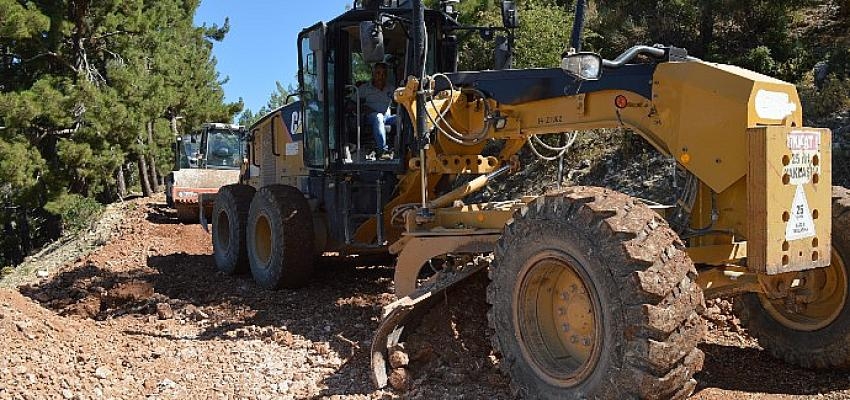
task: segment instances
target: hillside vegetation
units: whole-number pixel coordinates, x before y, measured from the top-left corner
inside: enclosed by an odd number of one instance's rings
[[[18,263],[22,257],[65,230],[85,229],[104,204],[123,197],[132,187],[146,195],[157,191],[164,170],[168,170],[173,134],[206,121],[230,121],[243,105],[225,103],[212,52],[213,43],[223,40],[230,26],[196,27],[192,21],[200,0],[164,0],[46,1],[0,0],[0,227],[0,267]],[[687,48],[690,54],[705,60],[735,64],[796,83],[802,96],[808,125],[831,127],[836,134],[835,183],[849,185],[850,127],[850,0],[638,0],[590,0],[583,49],[597,51],[610,59],[632,44],[669,44]],[[515,68],[558,66],[561,53],[568,47],[574,3],[566,0],[519,0],[520,16],[514,61]],[[609,184],[613,175],[599,171],[618,171],[618,162],[629,164],[637,156],[648,161],[644,170],[653,177],[664,173],[657,154],[624,131],[581,136],[576,152],[569,157],[566,169],[587,169],[588,173],[565,174],[571,183]],[[469,70],[492,68],[492,43],[473,32],[461,36],[461,68]],[[501,25],[498,2],[490,0],[465,0],[460,3],[460,22],[473,25]],[[552,164],[531,166],[550,184],[555,170]],[[291,89],[278,84],[268,106],[277,105]],[[639,178],[638,187],[655,178]],[[517,187],[510,192],[526,192],[533,189]],[[245,121],[257,117],[249,112],[243,115]]]
[[[211,50],[214,42],[222,40],[229,29],[227,21],[220,27],[195,27],[192,22],[200,0],[138,0],[74,1],[52,0],[38,1],[0,0],[0,205],[0,227],[4,228],[0,248],[0,267],[21,261],[21,257],[63,231],[86,227],[104,204],[123,198],[131,187],[148,195],[158,190],[164,170],[170,169],[172,137],[179,129],[192,127],[204,121],[229,121],[242,104],[226,104]]]

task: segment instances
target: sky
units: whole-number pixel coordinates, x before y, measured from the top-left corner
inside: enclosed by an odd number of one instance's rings
[[[346,5],[352,4],[353,0],[311,0],[307,1],[289,0],[203,0],[195,17],[195,25],[222,25],[226,16],[230,18],[230,30],[223,42],[215,43],[213,50],[221,78],[230,78],[224,87],[227,102],[236,102],[242,97],[246,107],[255,112],[267,102],[271,93],[275,90],[275,81],[279,81],[285,86],[297,86],[297,35],[302,29],[321,21],[329,21],[346,10]]]

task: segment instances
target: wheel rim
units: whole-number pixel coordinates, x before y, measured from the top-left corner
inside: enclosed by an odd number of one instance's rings
[[[215,225],[219,234],[217,235],[216,240],[220,248],[225,252],[229,251],[230,239],[230,233],[229,218],[226,212],[220,212],[215,222]]]
[[[573,266],[579,264],[574,258],[560,252],[548,251],[539,254],[528,261],[520,272],[521,281],[514,293],[514,324],[522,353],[539,377],[556,386],[573,386],[588,376],[598,360],[601,343],[601,328],[594,292],[586,284],[579,269]]]
[[[257,218],[254,231],[254,245],[255,253],[260,262],[261,262],[259,266],[264,269],[267,268],[271,257],[272,249],[272,244],[271,225],[267,216],[261,213]]]
[[[762,305],[772,318],[788,328],[801,331],[815,331],[826,327],[836,320],[844,308],[847,300],[847,274],[844,263],[837,251],[833,249],[831,256],[831,266],[810,271],[806,275],[805,287],[813,292],[814,300],[805,304],[804,308],[795,310],[788,307],[784,299],[769,299],[763,295],[759,295]]]

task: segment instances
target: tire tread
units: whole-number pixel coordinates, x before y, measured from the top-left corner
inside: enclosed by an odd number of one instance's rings
[[[628,392],[621,394],[627,398],[683,398],[688,396],[696,386],[693,375],[702,368],[704,355],[696,346],[706,330],[700,314],[704,308],[704,299],[701,290],[695,281],[697,272],[685,251],[685,246],[663,219],[647,207],[628,196],[608,189],[591,187],[573,187],[560,192],[552,192],[539,198],[507,223],[505,232],[495,248],[496,260],[490,270],[491,283],[488,287],[487,299],[491,306],[488,318],[491,334],[497,331],[493,305],[502,300],[498,294],[505,292],[495,274],[499,262],[510,249],[510,241],[521,236],[525,225],[536,223],[527,221],[552,220],[568,221],[570,226],[583,230],[586,237],[594,237],[599,249],[592,249],[611,259],[608,265],[620,288],[630,317],[622,345],[629,361],[623,366],[625,370],[616,377],[621,382],[610,382]],[[498,336],[494,335],[490,339],[496,352],[503,356],[500,366],[503,373],[509,373],[514,362],[513,355],[505,353]],[[530,398],[547,398],[551,396],[529,387],[528,383],[512,379],[513,390]]]

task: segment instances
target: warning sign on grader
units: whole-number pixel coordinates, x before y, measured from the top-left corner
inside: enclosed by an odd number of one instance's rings
[[[820,167],[817,161],[821,139],[819,132],[794,131],[788,134],[787,143],[788,147],[791,151],[790,162],[784,166],[784,173],[790,177],[790,184],[795,185],[800,185],[807,184],[811,181],[814,174],[820,173]]]
[[[802,185],[798,185],[791,209],[791,216],[786,226],[786,240],[790,241],[802,239],[816,236],[814,224],[813,220],[804,189]]]

